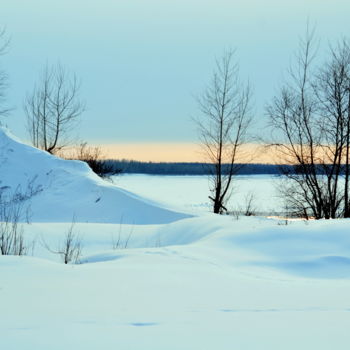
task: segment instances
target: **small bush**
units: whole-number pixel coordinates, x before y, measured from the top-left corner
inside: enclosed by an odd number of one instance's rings
[[[76,264],[80,263],[80,259],[82,254],[82,239],[78,234],[74,232],[75,221],[73,220],[68,230],[65,235],[63,240],[57,249],[51,249],[49,245],[45,241],[42,237],[42,242],[45,248],[49,251],[54,254],[60,255],[61,259],[64,264]]]
[[[61,154],[62,158],[73,160],[78,160],[86,162],[93,171],[99,176],[103,178],[107,178],[112,175],[116,175],[122,171],[118,169],[116,170],[112,163],[105,160],[100,147],[94,146],[90,146],[85,142],[76,147],[70,154]]]
[[[28,188],[25,192],[23,192],[17,189],[14,194],[7,194],[8,187],[2,187],[0,190],[0,255],[17,255],[19,256],[27,254],[27,248],[24,239],[23,228],[19,223],[26,218],[27,223],[29,221],[28,208],[25,210],[25,201],[36,193],[33,187]]]

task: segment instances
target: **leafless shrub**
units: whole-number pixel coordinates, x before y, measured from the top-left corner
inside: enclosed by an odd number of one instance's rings
[[[24,239],[23,228],[21,222],[25,217],[27,222],[29,219],[28,210],[25,206],[25,201],[27,198],[27,194],[17,191],[13,195],[6,194],[6,189],[2,188],[0,191],[0,255],[16,255],[20,256],[26,254],[28,249]]]
[[[120,173],[120,171],[114,169],[113,165],[106,162],[105,157],[102,152],[101,147],[95,146],[90,146],[85,142],[81,142],[79,146],[75,147],[69,152],[63,152],[58,155],[64,158],[72,160],[80,160],[86,162],[89,166],[95,173],[101,177],[106,178],[113,175]]]
[[[54,254],[60,255],[61,259],[64,264],[76,264],[80,263],[80,259],[82,254],[82,240],[79,234],[75,233],[74,230],[75,225],[75,221],[73,220],[68,230],[65,235],[63,241],[59,245],[58,249],[53,249],[47,244],[42,237],[42,242],[45,248]]]
[[[245,197],[245,206],[243,210],[243,214],[246,216],[254,216],[256,212],[256,209],[254,205],[255,196],[253,192],[249,192]]]
[[[82,251],[82,241],[79,235],[76,234],[73,230],[75,224],[73,221],[70,227],[65,236],[64,240],[58,253],[60,254],[62,259],[65,264],[72,263],[77,264],[75,263],[79,263]]]
[[[23,229],[19,223],[22,213],[22,209],[21,205],[17,204],[7,205],[1,202],[0,207],[0,251],[1,255],[19,255],[17,256],[25,255],[27,250],[25,245],[23,233]]]
[[[26,185],[24,187],[20,185],[18,185],[14,193],[11,198],[11,201],[14,202],[19,203],[23,203],[39,193],[43,190],[42,186],[36,184],[37,176],[37,175],[27,181]]]
[[[123,239],[123,223],[122,225],[123,218],[121,218],[121,223],[120,221],[119,228],[117,234],[113,233],[112,236],[112,249],[126,249],[128,246],[129,242],[134,230],[134,226],[132,226],[127,234],[126,234]]]

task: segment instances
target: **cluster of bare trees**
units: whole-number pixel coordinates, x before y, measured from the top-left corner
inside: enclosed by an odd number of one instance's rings
[[[280,154],[280,161],[293,165],[293,170],[282,168],[282,172],[286,179],[283,189],[284,195],[289,205],[290,212],[304,217],[327,218],[350,217],[349,190],[349,163],[350,127],[350,48],[349,43],[345,38],[330,48],[327,60],[320,65],[316,65],[317,53],[313,46],[314,40],[313,32],[308,30],[305,38],[301,41],[295,64],[289,71],[289,80],[281,89],[267,109],[268,114],[277,139],[279,140],[277,149]]]
[[[278,156],[277,162],[289,166],[281,166],[281,172],[285,180],[280,188],[291,214],[304,217],[327,218],[350,217],[350,69],[350,42],[345,38],[329,48],[326,61],[319,63],[319,56],[314,44],[314,31],[308,28],[305,37],[301,40],[299,49],[295,57],[295,61],[289,70],[288,79],[266,109],[275,140],[269,144],[275,146],[275,151]],[[210,190],[214,213],[222,213],[227,210],[225,204],[230,195],[233,179],[238,167],[237,160],[242,144],[247,141],[247,132],[252,120],[250,110],[251,92],[248,84],[242,84],[239,79],[237,63],[233,59],[233,51],[224,53],[220,60],[216,60],[216,68],[208,89],[198,99],[201,115],[196,121],[207,159],[216,166],[211,176],[212,186]],[[223,171],[223,164],[229,165],[229,171]]]

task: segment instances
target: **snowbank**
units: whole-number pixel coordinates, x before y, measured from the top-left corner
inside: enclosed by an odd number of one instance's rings
[[[24,193],[35,193],[28,203],[32,222],[71,222],[74,216],[76,222],[110,223],[143,224],[164,224],[188,217],[189,215],[162,207],[156,203],[142,198],[106,182],[93,173],[85,162],[64,160],[22,143],[5,130],[0,128],[0,185],[9,192],[19,190]]]

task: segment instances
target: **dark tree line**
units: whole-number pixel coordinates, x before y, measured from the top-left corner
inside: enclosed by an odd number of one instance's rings
[[[112,171],[118,171],[123,173],[132,174],[166,175],[211,175],[215,170],[215,165],[209,163],[171,162],[146,162],[130,160],[101,160],[107,165],[107,169],[112,168]],[[279,166],[272,164],[243,164],[237,163],[238,168],[236,175],[279,175],[280,173]],[[229,174],[230,168],[230,164],[222,164],[222,174]]]

